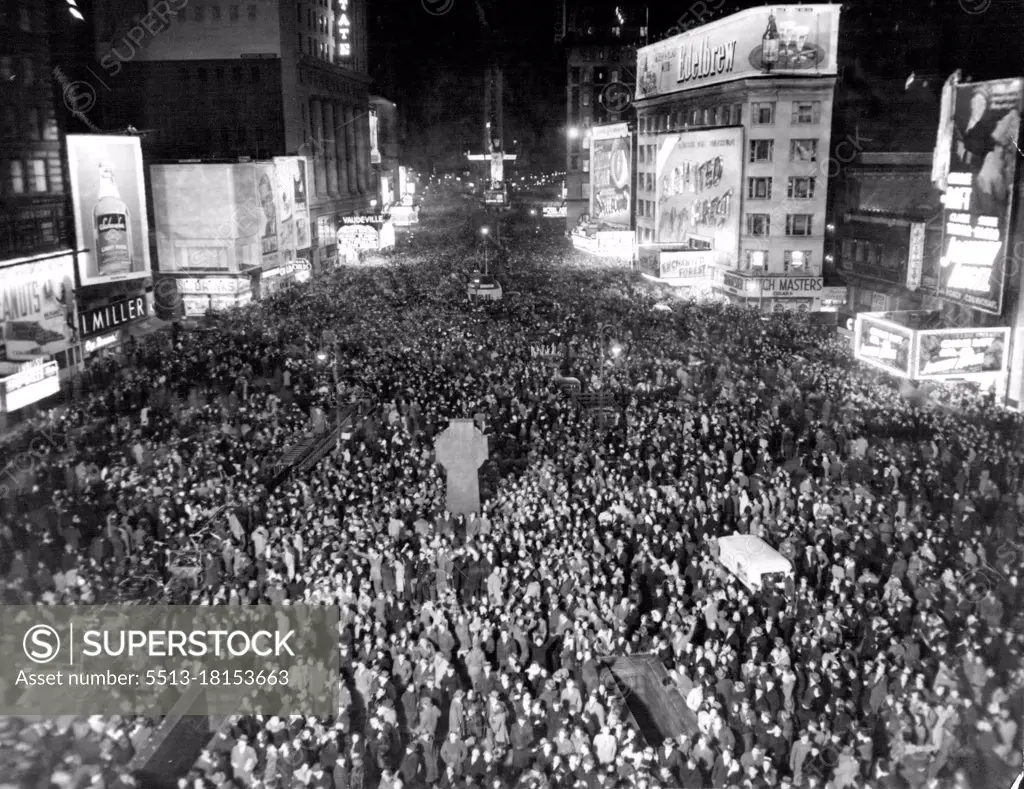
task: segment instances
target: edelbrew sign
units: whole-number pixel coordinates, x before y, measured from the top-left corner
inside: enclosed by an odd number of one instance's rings
[[[143,318],[147,317],[147,306],[145,297],[141,295],[100,308],[83,311],[80,315],[81,335],[86,337],[105,332]]]
[[[683,83],[697,79],[703,79],[731,73],[734,69],[737,41],[732,41],[728,43],[712,45],[709,36],[697,41],[683,43],[680,49],[678,82]]]

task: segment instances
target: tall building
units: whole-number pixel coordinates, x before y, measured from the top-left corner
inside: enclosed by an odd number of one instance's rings
[[[636,206],[637,241],[658,270],[674,269],[673,280],[693,287],[710,288],[732,301],[771,311],[821,309],[824,292],[822,269],[825,252],[827,191],[829,187],[832,107],[836,78],[840,6],[834,5],[804,5],[749,9],[638,49],[636,96],[638,139]]]
[[[569,8],[564,2],[556,8],[556,39],[565,47],[567,70],[565,146],[567,228],[571,230],[590,209],[590,156],[591,128],[596,125],[632,120],[635,116],[628,93],[617,89],[620,85],[630,89],[635,80],[636,44],[645,36],[645,30],[634,20],[627,18],[621,10],[607,5],[573,4]]]
[[[276,156],[307,156],[311,161],[310,215],[313,228],[335,227],[336,216],[366,209],[378,191],[370,161],[369,90],[366,0],[177,0],[153,4],[148,12],[139,15],[128,0],[96,0],[96,56],[107,128],[125,128],[128,124],[146,132],[144,142],[147,161],[170,161],[182,159],[235,160],[240,157],[264,160]]]
[[[0,6],[0,32],[6,45],[0,58],[0,93],[4,106],[0,138],[0,361],[0,426],[6,426],[25,412],[26,407],[59,391],[61,377],[66,377],[79,359],[75,325],[75,269],[74,226],[69,198],[68,179],[57,120],[55,75],[52,71],[52,40],[61,38],[54,31],[54,4],[33,2],[29,0],[9,0]]]

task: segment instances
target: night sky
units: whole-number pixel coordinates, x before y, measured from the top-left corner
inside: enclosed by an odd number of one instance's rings
[[[399,103],[407,124],[406,148],[414,156],[439,157],[445,150],[479,146],[483,71],[489,60],[501,62],[506,74],[505,137],[521,139],[538,166],[545,157],[552,163],[564,158],[565,92],[565,49],[554,42],[555,3],[551,0],[372,0],[371,54],[378,90]],[[864,0],[844,4],[839,57],[858,75],[860,90],[873,90],[881,104],[914,71],[936,89],[943,78],[958,67],[976,80],[1024,74],[1024,61],[1018,35],[1024,24],[1020,3],[1006,0]],[[661,37],[669,28],[694,15],[695,3],[650,3],[649,10],[651,42]],[[765,5],[751,0],[704,0],[712,21],[740,9]],[[595,23],[611,19],[616,2],[578,3]],[[644,3],[621,2],[624,12],[638,21],[645,17]]]

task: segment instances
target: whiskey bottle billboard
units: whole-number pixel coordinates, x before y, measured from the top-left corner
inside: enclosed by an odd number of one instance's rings
[[[146,277],[150,275],[149,231],[143,163],[140,138],[126,135],[67,135],[67,151],[76,233],[82,248],[77,256],[80,284],[88,285]]]
[[[130,210],[128,205],[121,199],[112,165],[108,162],[101,162],[99,166],[100,174],[100,185],[96,203],[93,209],[93,218],[96,242],[96,274],[101,277],[130,273],[133,269],[133,249]]]

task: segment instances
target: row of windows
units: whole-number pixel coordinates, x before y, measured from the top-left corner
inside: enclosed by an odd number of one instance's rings
[[[793,101],[790,121],[791,125],[808,125],[821,123],[821,101]],[[774,125],[776,121],[777,102],[771,102],[752,102],[751,107],[751,125]]]
[[[59,163],[52,171],[48,171],[47,162],[43,159],[29,159],[25,160],[8,160],[3,162],[3,190],[6,195],[37,194],[51,192],[63,192],[63,185],[60,178]]]
[[[898,268],[895,258],[890,258],[890,266],[885,265],[883,253],[883,245],[879,243],[852,239],[842,239],[841,244],[841,254],[844,265],[850,263],[859,263],[877,266],[885,266],[889,268]]]
[[[788,178],[787,187],[787,197],[791,199],[804,200],[814,199],[815,193],[815,178],[811,177],[798,176]],[[771,200],[773,195],[773,177],[752,177],[747,179],[747,199],[758,199]]]
[[[789,152],[789,162],[812,163],[817,161],[818,155],[818,139],[796,139],[790,141]],[[773,163],[775,140],[758,139],[748,141],[748,163]]]
[[[230,68],[231,82],[240,83],[245,79],[245,72],[242,66],[234,66]],[[250,83],[258,83],[262,80],[261,69],[257,66],[251,66],[248,72],[248,79]],[[195,71],[196,80],[205,83],[208,79],[208,71],[206,67],[197,67]],[[223,67],[214,67],[213,72],[216,83],[221,83],[225,81],[226,72]],[[193,69],[189,67],[181,67],[180,72],[181,81],[186,82],[191,81]]]
[[[785,222],[785,236],[808,236],[813,235],[813,214],[787,214]],[[771,235],[771,214],[765,213],[747,213],[745,217],[746,234],[751,236],[766,237]]]
[[[324,35],[330,33],[328,20],[325,15],[321,14],[314,15],[312,9],[307,6],[305,18],[306,28],[309,31],[314,31]],[[298,24],[303,25],[303,9],[300,5],[297,10],[298,16]]]
[[[298,34],[299,48],[300,52],[323,61],[333,63],[335,62],[331,48],[325,41],[320,41],[311,36],[305,36],[301,33]],[[350,44],[339,45],[339,56],[346,56],[351,53]],[[348,49],[341,49],[344,47]]]
[[[770,257],[767,250],[745,250],[741,258],[739,270],[766,271],[770,268]],[[783,272],[808,270],[811,265],[811,250],[784,250],[783,255]]]
[[[69,242],[71,237],[71,222],[66,210],[60,206],[30,207],[25,206],[0,216],[0,255],[25,254],[50,248]]]
[[[602,85],[611,82],[620,82],[620,70],[616,68],[611,68],[604,66],[600,66],[592,69],[590,68],[570,67],[570,82],[573,84],[591,84]]]
[[[742,103],[733,103],[709,107],[697,107],[682,109],[678,109],[673,112],[647,116],[638,119],[639,133],[652,133],[668,131],[685,126],[719,126],[740,125],[742,121]]]
[[[46,118],[45,111],[35,107],[20,109],[6,105],[3,116],[3,125],[0,135],[7,140],[18,139],[34,141],[55,141],[59,139],[56,121],[53,117]]]
[[[205,22],[208,17],[210,21],[217,22],[222,21],[222,10],[220,5],[212,5],[205,7],[201,5],[192,6],[192,19],[196,22]],[[240,17],[240,6],[231,4],[228,8],[228,21],[238,21]],[[257,5],[248,5],[247,10],[248,21],[254,21],[257,19]],[[188,17],[187,13],[183,13],[175,19],[182,21],[187,21]],[[207,16],[207,9],[209,13]]]

